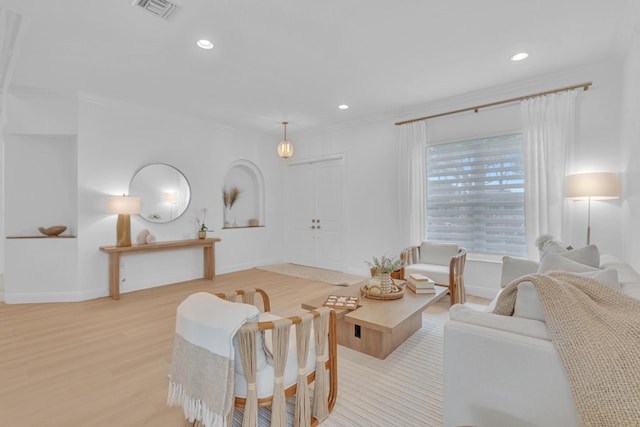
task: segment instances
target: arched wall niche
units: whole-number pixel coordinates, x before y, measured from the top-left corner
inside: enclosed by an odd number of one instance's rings
[[[265,225],[264,209],[264,196],[265,192],[264,187],[264,179],[262,174],[258,167],[251,161],[243,159],[239,159],[231,163],[224,176],[224,185],[222,191],[229,191],[235,187],[239,189],[240,193],[236,201],[231,207],[226,207],[223,203],[223,228],[237,228],[263,226]]]

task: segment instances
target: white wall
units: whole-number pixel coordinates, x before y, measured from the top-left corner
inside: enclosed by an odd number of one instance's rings
[[[131,177],[141,166],[152,163],[167,163],[181,170],[191,184],[192,198],[187,213],[175,221],[167,224],[148,223],[138,216],[132,216],[132,237],[146,227],[161,241],[195,238],[197,229],[195,218],[201,215],[201,208],[208,208],[206,224],[213,231],[209,236],[221,237],[222,241],[216,245],[216,264],[217,274],[280,261],[282,245],[282,228],[276,208],[281,205],[280,183],[283,165],[275,153],[275,142],[260,135],[219,127],[203,122],[128,105],[87,98],[79,102],[78,158],[79,204],[79,279],[82,287],[92,296],[107,295],[107,255],[98,251],[99,246],[115,244],[115,216],[104,213],[104,199],[106,195],[126,193]],[[222,190],[225,172],[230,164],[239,159],[245,159],[254,163],[261,171],[265,179],[266,218],[264,228],[222,230],[223,218]],[[202,277],[202,250],[182,250],[122,257],[121,291],[126,292],[158,285]]]
[[[624,67],[623,85],[621,138],[622,142],[622,169],[625,173],[623,184],[623,200],[624,220],[622,224],[623,237],[622,242],[625,249],[626,258],[636,270],[640,271],[640,216],[640,164],[640,82],[638,78],[640,74],[640,31],[637,25],[627,55]]]
[[[174,222],[166,224],[149,223],[137,216],[132,216],[132,238],[145,227],[154,233],[159,241],[195,238],[197,230],[195,219],[207,207],[207,226],[214,231],[208,235],[223,239],[216,246],[216,269],[218,274],[281,261],[282,245],[282,225],[278,209],[282,204],[281,187],[283,164],[275,153],[276,140],[264,136],[121,103],[85,96],[78,101],[48,96],[13,97],[6,131],[16,143],[10,148],[20,160],[28,162],[27,146],[22,147],[17,143],[49,138],[51,144],[43,150],[53,150],[53,156],[68,159],[64,166],[74,181],[65,191],[73,196],[72,210],[66,221],[77,238],[63,244],[73,247],[73,259],[51,256],[39,263],[25,276],[24,257],[33,262],[33,254],[45,258],[47,251],[56,250],[49,245],[32,246],[38,242],[13,241],[11,258],[4,251],[1,258],[16,267],[12,271],[22,272],[12,284],[7,283],[7,302],[24,302],[78,300],[108,295],[108,256],[98,248],[115,244],[116,216],[104,213],[106,195],[127,193],[130,180],[139,167],[152,163],[165,163],[173,165],[184,173],[191,185],[192,198],[187,213]],[[239,159],[250,161],[259,168],[264,179],[265,195],[264,227],[221,231],[223,219],[222,191],[224,172]],[[122,256],[121,293],[203,276],[203,250],[187,250]],[[23,216],[12,214],[7,231],[23,234],[35,227],[58,221],[56,210],[48,210],[51,200],[43,204],[33,200],[38,209],[26,208]],[[28,182],[7,194],[11,198],[30,197]],[[74,140],[72,154],[67,148],[57,151],[56,143],[61,135]],[[55,174],[57,165],[53,162],[37,171],[38,176]],[[39,282],[31,275],[48,272],[48,280]],[[10,167],[3,167],[2,174],[7,183],[6,173],[20,174]]]
[[[299,135],[296,144],[296,160],[343,152],[347,154],[347,212],[348,234],[346,266],[349,273],[366,274],[365,261],[375,255],[399,253],[406,239],[399,234],[399,217],[405,213],[402,207],[398,205],[397,132],[394,122],[557,88],[593,80],[592,89],[579,95],[581,116],[579,135],[579,149],[575,154],[573,167],[578,171],[595,170],[620,171],[620,151],[619,118],[621,90],[620,82],[621,76],[620,65],[612,61],[603,61],[532,81],[485,90],[416,107],[398,115],[326,131]],[[450,141],[513,131],[520,129],[519,103],[489,109],[430,120],[427,125],[429,141]],[[619,226],[622,217],[621,202],[608,202],[599,207],[595,202],[592,208],[592,240],[605,252],[624,257],[620,242],[622,231]],[[466,269],[465,282],[470,293],[483,296],[492,296],[498,289],[500,269],[499,256],[488,260],[470,254]],[[578,246],[583,245],[586,232],[586,212],[583,207],[571,206],[567,201],[567,213],[573,221],[571,229],[567,231],[568,240]]]
[[[269,137],[227,128],[134,106],[84,97],[76,109],[72,103],[57,110],[54,101],[22,100],[14,105],[14,119],[8,122],[14,133],[48,133],[71,134],[77,131],[78,223],[78,291],[87,297],[107,296],[107,257],[97,247],[115,243],[115,217],[104,213],[105,195],[125,193],[133,173],[145,164],[159,162],[172,164],[186,175],[192,186],[192,201],[187,213],[175,222],[165,225],[148,223],[137,217],[132,218],[132,234],[148,227],[160,241],[195,237],[195,217],[202,208],[209,208],[207,224],[222,241],[217,247],[217,271],[222,273],[280,261],[282,256],[281,191],[283,162],[275,154],[275,142]],[[351,125],[296,135],[296,161],[338,153],[346,155],[347,226],[346,271],[355,274],[367,274],[365,262],[375,255],[399,253],[407,240],[400,233],[399,219],[405,212],[398,199],[398,158],[396,121],[592,80],[593,87],[581,96],[580,150],[576,153],[575,170],[620,170],[625,164],[626,194],[622,201],[592,205],[592,240],[605,252],[637,261],[640,250],[635,237],[624,249],[621,236],[639,236],[640,228],[632,222],[640,210],[637,162],[640,158],[637,143],[640,132],[637,127],[639,89],[633,78],[640,70],[637,36],[625,65],[625,125],[621,142],[619,114],[622,104],[622,66],[612,61],[603,61],[532,81],[485,90],[416,107],[398,114]],[[220,194],[224,175],[230,164],[239,159],[247,159],[259,167],[265,179],[265,228],[222,230],[222,203]],[[186,251],[125,257],[123,292],[200,276],[202,267],[200,251]],[[429,121],[429,135],[431,139],[448,140],[515,128],[519,125],[518,107],[515,105]],[[476,260],[471,254],[467,267],[466,282],[470,293],[489,296],[498,289],[499,263]],[[567,240],[576,245],[582,244],[586,228],[584,207],[568,205],[567,213],[574,221]],[[52,108],[56,111],[52,118],[36,120]]]

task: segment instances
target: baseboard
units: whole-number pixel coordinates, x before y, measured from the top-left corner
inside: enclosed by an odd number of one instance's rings
[[[259,266],[283,263],[282,258],[271,258],[273,259],[268,259],[238,264],[216,267],[216,274],[224,274],[239,271],[251,269]]]
[[[10,304],[37,303],[77,302],[108,296],[108,290],[104,289],[91,289],[91,290],[68,292],[38,293],[9,293],[5,292],[4,299],[5,303]]]

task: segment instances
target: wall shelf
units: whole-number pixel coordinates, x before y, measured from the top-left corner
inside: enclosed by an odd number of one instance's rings
[[[27,235],[23,236],[17,235],[19,236],[6,236],[6,239],[39,239],[43,238],[47,239],[68,238],[76,238],[76,236],[74,235],[60,235],[56,236],[36,235]]]

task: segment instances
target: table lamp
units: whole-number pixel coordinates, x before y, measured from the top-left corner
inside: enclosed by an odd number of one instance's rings
[[[138,197],[127,196],[123,194],[122,196],[109,196],[106,201],[106,211],[109,213],[118,214],[117,225],[117,247],[127,247],[131,246],[130,219],[130,215],[139,213],[141,208],[141,199]]]
[[[588,246],[590,243],[590,208],[592,200],[610,200],[619,198],[621,193],[621,184],[618,174],[607,172],[597,172],[593,173],[586,173],[569,175],[565,177],[564,184],[564,188],[565,198],[573,200],[588,200],[587,242]]]

